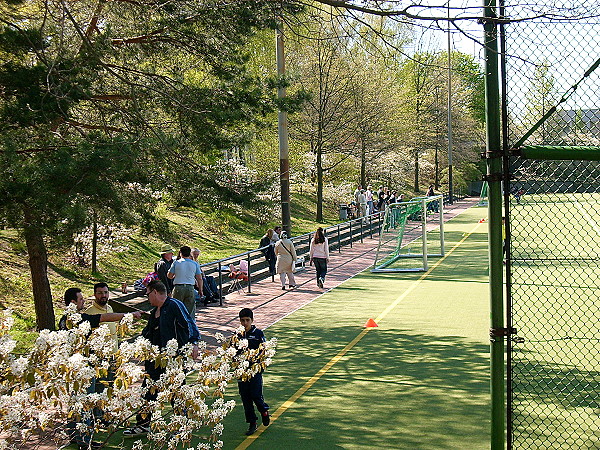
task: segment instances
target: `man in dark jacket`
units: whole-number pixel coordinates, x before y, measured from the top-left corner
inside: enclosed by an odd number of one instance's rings
[[[167,296],[166,287],[161,281],[157,280],[148,284],[146,290],[149,302],[154,307],[150,312],[148,323],[142,332],[142,336],[148,339],[152,344],[164,349],[171,339],[176,339],[179,349],[188,343],[193,344],[192,358],[198,358],[198,342],[200,338],[200,334],[194,319],[190,316],[184,304],[176,299]],[[136,417],[137,425],[122,432],[125,437],[137,437],[148,433],[151,416],[138,413]],[[166,368],[157,367],[154,361],[145,361],[145,370],[151,380],[158,381]],[[148,401],[157,400],[158,392],[148,390],[144,398]],[[146,378],[142,386],[147,384]]]
[[[161,258],[154,266],[154,270],[157,275],[159,280],[163,282],[167,289],[167,295],[171,295],[173,290],[173,280],[167,276],[173,262],[173,250],[170,245],[166,244],[161,247]]]

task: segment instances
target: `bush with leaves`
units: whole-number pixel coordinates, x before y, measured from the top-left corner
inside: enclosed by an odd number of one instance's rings
[[[164,349],[160,349],[141,336],[131,342],[122,342],[115,360],[115,382],[101,394],[87,392],[93,377],[101,377],[107,373],[111,356],[111,337],[106,325],[90,331],[90,322],[83,322],[71,330],[54,331],[42,330],[33,348],[27,355],[17,356],[12,353],[16,343],[9,335],[13,320],[10,311],[5,310],[0,321],[0,448],[26,448],[35,436],[42,435],[58,444],[68,438],[66,423],[75,420],[79,431],[105,443],[139,411],[143,414],[153,414],[147,441],[136,441],[134,448],[175,448],[184,444],[189,445],[193,436],[201,439],[198,449],[222,448],[223,419],[233,408],[236,402],[223,400],[228,383],[239,378],[244,379],[267,367],[275,354],[276,338],[264,343],[259,351],[249,350],[243,341],[228,340],[229,344],[212,351],[201,345],[201,355],[196,361],[191,358],[191,345],[179,349],[175,340],[170,341]],[[146,376],[139,361],[151,360],[166,370],[157,382],[149,380],[144,387],[141,382]],[[110,425],[107,432],[99,435],[99,425],[93,415],[93,408],[100,408]],[[127,332],[134,318],[129,314],[119,323],[120,333]],[[69,322],[78,323],[81,318],[72,305],[67,311]],[[147,389],[159,391],[157,401],[146,401],[143,397]],[[201,436],[196,432],[201,429],[209,431]],[[219,333],[216,339],[226,341]]]

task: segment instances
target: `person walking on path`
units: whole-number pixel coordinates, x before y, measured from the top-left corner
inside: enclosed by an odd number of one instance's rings
[[[314,264],[316,272],[317,284],[319,288],[323,288],[324,283],[327,270],[327,266],[329,259],[329,248],[328,239],[324,236],[323,228],[319,227],[316,231],[314,236],[310,244],[310,264]]]
[[[174,261],[168,273],[168,277],[173,280],[174,285],[173,292],[173,297],[181,301],[186,307],[190,315],[195,318],[196,311],[194,285],[198,285],[199,292],[202,292],[203,286],[202,273],[199,264],[192,259],[190,246],[182,246],[180,249],[181,258]]]
[[[293,272],[294,266],[297,259],[295,248],[291,240],[287,236],[286,232],[282,231],[280,239],[275,246],[275,253],[277,258],[276,265],[276,271],[280,276],[282,290],[286,290],[286,273],[289,279],[289,287],[292,288],[296,287],[295,278]]]
[[[269,409],[269,405],[265,403],[263,395],[263,383],[262,370],[247,381],[238,380],[238,390],[243,404],[246,422],[250,425],[245,435],[251,435],[258,429],[257,418],[254,408],[254,403],[260,413],[263,425],[268,426],[270,422]],[[240,337],[248,341],[248,349],[259,349],[261,343],[265,343],[265,337],[263,332],[253,324],[253,311],[248,308],[243,308],[239,313],[240,324],[244,327],[244,331],[240,333]]]
[[[259,243],[259,248],[262,248],[262,252],[269,266],[269,271],[272,277],[275,273],[276,257],[274,249],[273,237],[275,233],[273,229],[268,229],[265,234],[261,239]]]
[[[193,360],[198,357],[198,343],[201,337],[194,318],[189,314],[187,309],[181,301],[167,296],[166,288],[161,281],[157,280],[148,284],[146,291],[149,303],[153,306],[147,325],[142,332],[142,336],[161,349],[165,349],[169,341],[175,339],[179,348],[189,343],[193,345],[192,356]],[[144,435],[150,431],[151,415],[140,411],[136,416],[136,426],[123,431],[123,437],[136,437]],[[158,365],[153,360],[144,362],[146,373],[151,380],[158,381],[167,369]],[[148,389],[144,397],[148,402],[156,401],[160,392],[155,389]],[[145,377],[142,386],[147,386],[149,380]]]

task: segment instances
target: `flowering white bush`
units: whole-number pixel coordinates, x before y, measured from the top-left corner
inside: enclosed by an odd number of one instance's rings
[[[105,375],[108,369],[110,355],[111,339],[104,326],[90,331],[87,321],[70,331],[42,331],[28,355],[19,356],[12,354],[15,344],[9,334],[12,324],[11,312],[7,310],[0,314],[0,448],[26,447],[33,435],[43,434],[58,444],[68,438],[66,425],[69,420],[77,422],[78,431],[91,435],[96,440],[107,439],[118,430],[125,427],[138,411],[152,414],[151,430],[146,439],[132,443],[133,448],[180,448],[191,441],[192,437],[201,438],[198,449],[222,448],[223,419],[233,408],[236,402],[224,400],[225,388],[236,378],[247,379],[268,366],[275,352],[276,340],[272,339],[257,350],[249,350],[235,334],[224,342],[223,346],[214,351],[207,349],[205,343],[200,342],[200,357],[196,360],[191,359],[192,347],[188,345],[177,351],[175,344],[170,342],[164,352],[141,336],[133,342],[122,342],[114,360],[115,382],[101,394],[87,392],[93,378]],[[146,374],[139,363],[148,359],[166,370],[157,382],[148,379],[146,386],[140,385]],[[106,435],[97,436],[99,424],[94,421],[92,412],[95,407],[104,411],[104,419],[111,424]],[[142,398],[148,389],[157,389],[159,393],[157,401],[147,402]],[[127,327],[132,322],[129,317],[120,322],[120,327]],[[77,319],[77,314],[71,314],[71,319]]]
[[[102,257],[115,252],[124,252],[129,248],[125,243],[132,233],[132,230],[121,225],[117,224],[108,225],[102,224],[97,224],[97,234],[98,238],[97,243],[97,256]],[[73,244],[71,248],[71,253],[73,261],[82,266],[87,266],[91,263],[93,238],[93,228],[91,225],[73,236]]]

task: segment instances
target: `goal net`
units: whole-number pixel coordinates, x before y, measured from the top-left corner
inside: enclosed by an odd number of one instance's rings
[[[444,244],[443,217],[443,195],[415,198],[407,202],[395,203],[386,207],[383,226],[380,235],[379,242],[372,271],[376,273],[387,272],[411,272],[428,270],[428,258],[439,257],[445,255]]]
[[[487,181],[484,181],[481,188],[480,199],[477,205],[478,206],[487,206],[488,204],[488,185]]]

